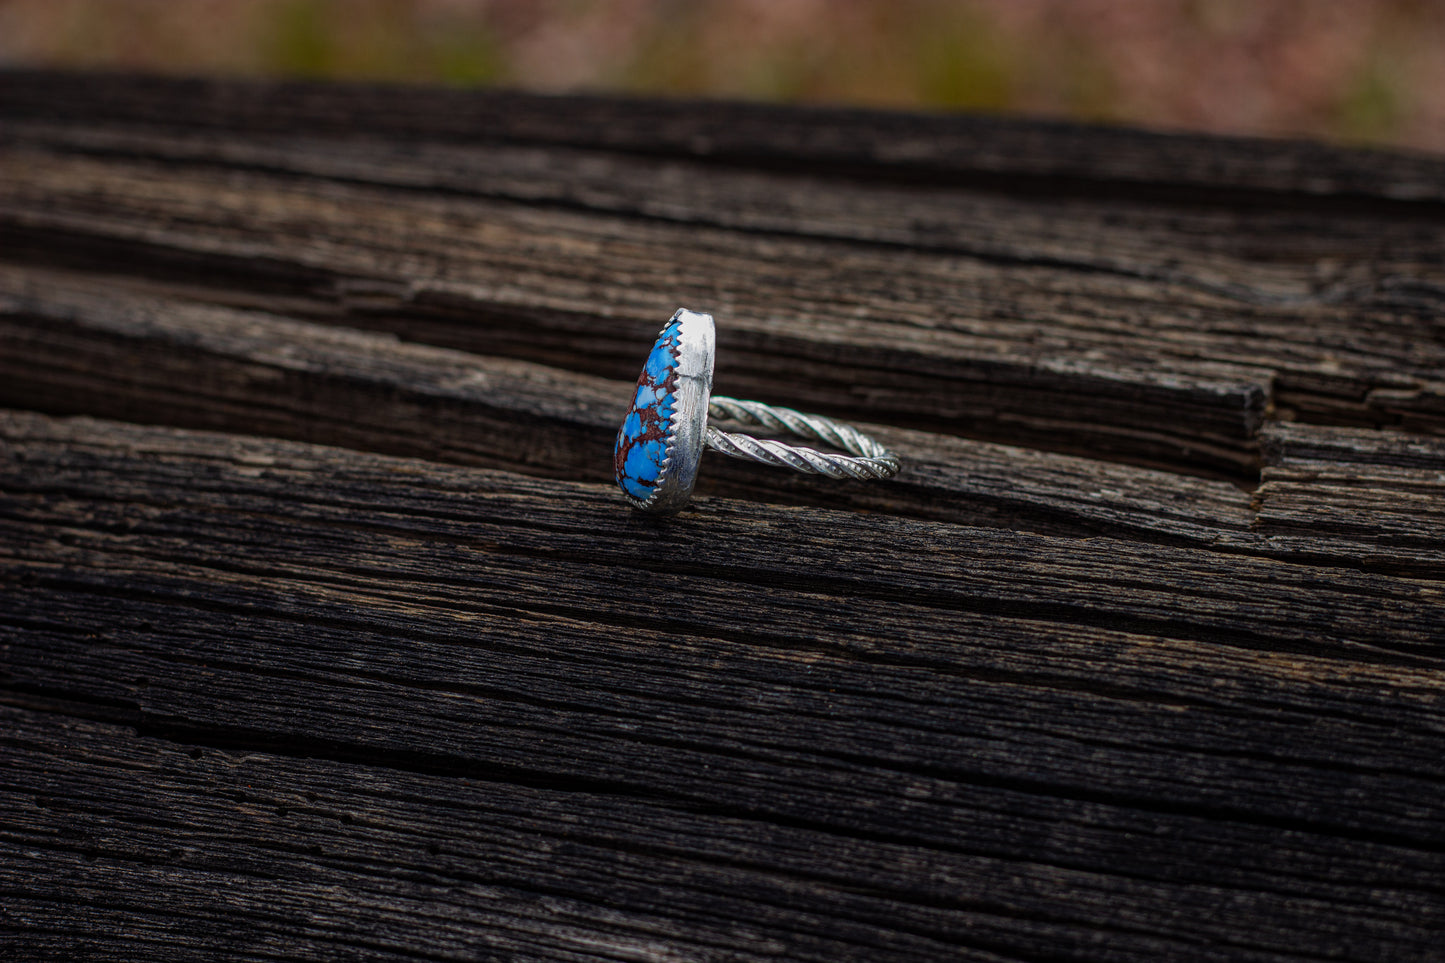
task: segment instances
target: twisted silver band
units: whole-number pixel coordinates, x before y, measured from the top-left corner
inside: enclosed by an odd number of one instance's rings
[[[900,456],[850,425],[787,408],[711,395],[715,348],[715,325],[713,316],[680,308],[659,333],[648,356],[614,447],[614,473],[624,496],[635,508],[661,515],[675,514],[688,506],[704,449],[711,448],[727,456],[837,479],[873,480],[890,478],[900,472]],[[711,419],[745,424],[819,440],[849,454],[823,451],[721,430],[710,423]]]
[[[779,441],[726,432],[707,424],[704,437],[706,446],[730,457],[841,479],[872,480],[893,477],[900,469],[900,458],[880,443],[849,425],[821,416],[803,413],[792,409],[712,395],[708,401],[708,417],[749,424],[822,441],[851,453],[846,455],[784,444]]]

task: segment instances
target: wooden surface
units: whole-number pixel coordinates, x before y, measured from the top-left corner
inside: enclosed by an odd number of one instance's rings
[[[0,955],[21,959],[1052,960],[1445,960],[1445,162],[1429,158],[961,118],[340,87],[276,87],[0,73],[0,819]],[[629,512],[609,482],[611,440],[653,333],[682,304],[719,317],[718,389],[859,420],[904,455],[905,471],[890,484],[832,484],[708,456],[693,510],[664,522]]]

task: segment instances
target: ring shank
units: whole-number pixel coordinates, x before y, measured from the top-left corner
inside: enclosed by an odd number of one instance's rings
[[[704,435],[706,446],[730,457],[836,478],[862,480],[885,479],[897,474],[901,465],[898,456],[880,443],[849,425],[822,416],[802,413],[793,409],[713,395],[708,401],[708,417],[755,425],[825,442],[851,453],[843,455],[720,430],[708,424]]]

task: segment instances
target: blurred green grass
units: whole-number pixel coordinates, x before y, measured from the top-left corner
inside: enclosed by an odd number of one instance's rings
[[[197,0],[0,0],[0,64],[129,69],[164,73],[357,79],[641,93],[1001,112],[1229,133],[1296,136],[1445,150],[1445,0],[867,0]]]

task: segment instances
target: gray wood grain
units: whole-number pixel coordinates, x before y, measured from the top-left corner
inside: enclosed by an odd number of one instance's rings
[[[134,290],[81,275],[0,267],[0,403],[61,414],[90,414],[151,423],[268,435],[552,477],[607,482],[611,471],[608,452],[631,386],[541,365],[402,342],[385,335],[306,323],[266,313],[215,307]],[[803,505],[856,509],[1055,535],[1103,535],[1435,578],[1445,576],[1445,478],[1439,470],[1445,438],[1277,422],[1264,432],[1266,467],[1259,489],[1117,463],[884,426],[865,427],[906,456],[905,472],[890,485],[833,484],[709,456],[697,497],[723,495]]]
[[[1257,457],[1253,439],[1264,409],[1313,421],[1437,430],[1445,416],[1439,384],[1440,220],[1430,202],[1301,208],[1290,189],[1235,199],[1100,192],[1000,192],[994,184],[888,182],[880,159],[869,180],[817,172],[743,170],[687,155],[600,148],[582,132],[567,146],[543,146],[503,124],[478,143],[421,132],[402,141],[383,123],[368,137],[321,137],[258,88],[236,92],[243,123],[261,124],[248,139],[217,137],[213,120],[193,122],[178,86],[173,123],[139,122],[120,111],[99,128],[45,121],[11,101],[9,229],[15,244],[90,265],[127,263],[127,270],[171,276],[193,259],[248,282],[218,297],[313,314],[484,353],[502,353],[620,379],[635,365],[633,346],[681,301],[716,309],[724,321],[722,362],[737,390],[806,406],[843,403],[851,417],[1106,453],[1179,467],[1248,472]],[[1274,154],[1261,170],[1296,165],[1304,148],[1239,143],[1240,157]],[[92,205],[66,215],[66,196],[101,194],[123,219],[100,218]],[[218,167],[233,171],[225,195],[203,186]],[[277,109],[274,122],[254,116],[264,101]],[[529,270],[533,256],[549,260],[548,271]],[[287,208],[284,224],[261,214]]]
[[[11,704],[60,699],[66,714],[134,726],[156,741],[134,751],[182,756],[191,745],[246,783],[221,809],[152,778],[126,780],[126,761],[56,767],[59,799],[130,785],[99,829],[30,805],[21,844],[69,826],[83,834],[69,845],[166,930],[172,872],[238,874],[255,846],[284,847],[256,901],[307,904],[314,874],[343,894],[374,884],[331,874],[412,873],[345,825],[309,823],[302,843],[273,812],[294,807],[308,779],[423,781],[405,793],[536,810],[535,795],[575,827],[608,815],[621,837],[601,842],[598,871],[619,886],[565,882],[552,860],[523,872],[517,886],[556,886],[590,907],[605,893],[624,910],[598,921],[579,908],[571,925],[600,941],[658,903],[689,933],[708,916],[752,920],[774,939],[810,918],[809,937],[785,955],[948,959],[962,946],[1011,958],[1258,958],[1428,959],[1440,914],[1440,584],[1108,540],[1052,539],[893,518],[769,507],[717,498],[683,522],[660,527],[619,511],[606,488],[258,439],[12,414],[3,419],[1,623]],[[161,798],[179,821],[199,823],[185,851],[128,875],[112,866],[175,837],[134,823]],[[470,833],[451,865],[465,878],[490,879],[494,847],[524,853],[504,824]],[[362,828],[396,819],[386,792],[349,791],[338,801]],[[390,905],[408,939],[425,940],[434,905],[413,889]],[[790,899],[756,890],[755,871],[779,882],[826,867],[830,877]],[[743,877],[704,872],[721,848],[747,847]],[[250,752],[298,759],[290,770],[254,778]],[[246,932],[299,940],[284,920],[256,919]],[[56,751],[56,736],[28,736],[35,765]],[[227,915],[203,900],[184,904],[210,927]],[[334,950],[366,929],[354,916],[331,937]],[[767,955],[736,938],[717,957]],[[627,852],[650,881],[628,891]],[[810,554],[830,561],[819,569],[779,562]],[[732,899],[776,904],[780,921]],[[435,805],[422,822],[461,818]],[[100,732],[103,757],[125,745]],[[231,825],[257,811],[267,828]],[[367,913],[364,895],[337,912]],[[515,938],[527,922],[493,924]],[[673,887],[699,887],[696,905]]]
[[[226,279],[218,300],[394,332],[410,340],[523,359],[615,378],[635,377],[638,352],[679,305],[719,315],[718,379],[731,393],[812,410],[825,405],[862,420],[1118,451],[1124,457],[1235,471],[1257,459],[1252,436],[1269,401],[1269,371],[1187,344],[1156,359],[1128,332],[1138,324],[1096,325],[1100,315],[1158,313],[1161,323],[1208,329],[1156,302],[1146,307],[1108,275],[1032,266],[1008,267],[945,253],[892,251],[826,239],[779,237],[613,214],[328,182],[322,187],[267,173],[232,170],[226,191],[215,190],[214,171],[142,161],[65,157],[19,148],[0,154],[0,238],[48,262],[110,273]],[[1416,382],[1406,374],[1388,376],[1387,385],[1407,394]]]
[[[135,421],[275,436],[555,477],[610,481],[610,451],[633,386],[546,366],[398,341],[390,336],[313,324],[265,313],[215,307],[123,287],[111,278],[0,268],[0,403],[60,414],[89,414]],[[888,485],[834,484],[709,456],[698,497],[718,493],[804,504],[857,508],[1057,534],[1128,534],[1152,540],[1211,543],[1227,530],[1244,535],[1251,520],[1248,494],[1237,485],[1138,467],[885,426],[865,426],[908,458],[903,477]]]
[[[1396,573],[1438,576],[1445,553],[1445,440],[1410,434],[1282,423],[1270,426],[1265,433],[1266,466],[1255,498],[1259,513],[1252,529],[1262,538],[1269,551],[1309,559],[1334,558],[1366,569],[1383,563]]]
[[[399,140],[486,143],[501,141],[596,148],[639,154],[704,158],[719,164],[771,168],[808,168],[964,182],[972,180],[1039,191],[1100,192],[1112,184],[1221,201],[1270,193],[1350,202],[1445,201],[1445,162],[1430,155],[1344,149],[1313,143],[1153,133],[1124,129],[965,116],[610,97],[528,95],[520,92],[443,90],[360,84],[266,83],[7,70],[0,88],[0,111],[21,119],[63,120],[79,128],[121,121],[151,127],[239,131],[250,135],[323,133],[351,137],[373,131]]]
[[[1439,959],[1445,918],[1445,272],[1445,162],[1420,156],[967,118],[368,87],[163,80],[0,71],[0,589],[0,957],[21,959],[546,960],[1422,961]],[[719,316],[718,389],[855,420],[904,455],[905,471],[889,484],[836,484],[709,457],[692,510],[666,522],[628,512],[608,478],[612,438],[648,342],[679,304]]]

